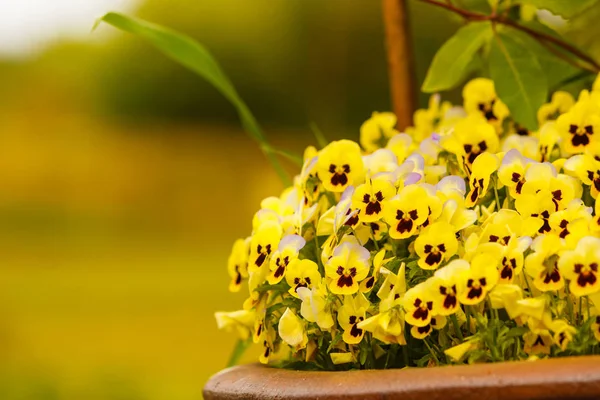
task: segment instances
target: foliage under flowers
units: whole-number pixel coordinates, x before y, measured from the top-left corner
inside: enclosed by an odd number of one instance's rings
[[[280,196],[266,198],[252,220],[252,235],[235,242],[228,266],[231,291],[248,290],[249,296],[240,311],[216,313],[219,327],[236,330],[242,338],[262,345],[260,362],[276,359],[299,366],[318,369],[382,368],[496,361],[598,353],[600,336],[600,195],[600,84],[580,93],[578,100],[565,92],[557,92],[538,111],[539,130],[530,133],[512,119],[508,109],[496,95],[493,82],[479,77],[464,85],[464,107],[455,107],[433,95],[428,108],[415,113],[415,125],[402,134],[395,129],[396,119],[392,113],[376,113],[360,127],[360,144],[347,140],[334,141],[320,150],[307,147],[301,172]]]

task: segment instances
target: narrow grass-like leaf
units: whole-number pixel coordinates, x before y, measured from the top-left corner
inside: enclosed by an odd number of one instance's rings
[[[487,41],[492,37],[491,23],[488,20],[483,22],[473,22],[459,29],[438,51],[434,57],[422,87],[423,92],[437,92],[450,89],[459,84],[469,69],[468,67],[476,53],[483,45]]]
[[[489,57],[490,71],[491,76],[494,81],[496,91],[501,100],[506,104],[515,120],[530,130],[537,130],[537,111],[547,98],[548,88],[544,72],[534,54],[524,45],[519,41],[499,31],[495,36],[492,44]]]
[[[291,185],[290,179],[280,164],[273,149],[267,141],[259,125],[247,106],[238,94],[234,87],[215,59],[206,48],[191,38],[187,36],[156,24],[111,11],[99,19],[96,24],[103,22],[107,23],[119,29],[133,34],[145,40],[173,60],[196,73],[208,81],[228,99],[236,109],[244,128],[251,137],[259,143],[261,148],[282,180],[285,185]]]
[[[231,354],[226,367],[231,367],[237,365],[241,358],[252,342],[251,340],[241,340],[241,339],[237,341]]]
[[[322,148],[326,147],[328,143],[327,140],[322,132],[316,124],[317,123],[311,122],[309,126],[313,133],[315,137],[320,148]]]

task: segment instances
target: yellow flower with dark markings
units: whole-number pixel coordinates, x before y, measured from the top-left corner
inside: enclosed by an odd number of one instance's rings
[[[360,128],[360,145],[368,152],[372,152],[380,148],[384,147],[388,140],[399,133],[395,128],[397,120],[396,115],[390,112],[373,112],[371,117],[362,124]]]
[[[359,146],[354,142],[347,140],[333,141],[323,149],[321,151],[318,157],[316,169],[325,189],[332,192],[343,192],[348,186],[358,184],[364,177],[364,167]]]
[[[261,336],[260,340],[262,347],[261,352],[259,356],[259,361],[263,364],[267,364],[271,356],[277,351],[276,344],[276,333],[273,327],[268,326],[264,332]]]
[[[267,279],[270,284],[272,285],[276,284],[282,280],[286,272],[287,266],[293,261],[298,258],[299,251],[303,248],[306,242],[305,239],[298,235],[286,235],[280,242],[277,250],[272,256],[270,262],[270,273]]]
[[[480,115],[500,130],[502,122],[509,114],[508,108],[498,97],[495,91],[494,84],[492,80],[484,78],[477,78],[470,81],[465,85],[463,90],[464,106],[467,113]]]
[[[563,351],[567,350],[567,347],[572,340],[577,331],[577,329],[564,320],[557,320],[552,322],[552,326],[551,329],[554,333],[553,338],[556,345]]]
[[[492,172],[493,173],[498,169],[499,161],[497,157],[493,154],[485,152],[475,159],[475,160],[472,164],[472,171],[469,182],[470,186],[470,190],[466,197],[465,205],[468,207],[474,206],[487,192],[489,185]]]
[[[478,115],[471,115],[457,123],[451,135],[446,136],[441,139],[441,144],[443,148],[457,156],[460,166],[468,177],[471,173],[471,168],[473,163],[478,156],[485,152],[496,153],[499,148],[499,140],[494,128]]]
[[[438,221],[423,229],[415,241],[415,251],[419,257],[418,264],[421,268],[430,270],[438,268],[443,261],[447,260],[451,257],[456,254],[458,247],[458,243],[454,229],[450,224],[444,221]]]
[[[452,262],[436,271],[433,277],[429,279],[431,291],[434,301],[434,310],[436,314],[446,316],[453,314],[459,309],[460,305],[458,299],[458,288],[460,284],[468,274],[470,266],[468,262],[461,259],[450,261]]]
[[[292,296],[298,298],[297,290],[302,287],[312,288],[321,283],[321,276],[318,270],[318,265],[313,261],[309,259],[294,259],[288,266],[285,275],[286,281],[290,287],[289,292]]]
[[[582,153],[590,143],[599,141],[600,125],[600,106],[588,96],[582,96],[578,102],[566,113],[560,116],[557,120],[557,127],[563,139],[562,144],[566,152],[573,154]]]
[[[534,279],[533,283],[536,288],[543,292],[561,290],[564,286],[564,278],[558,266],[559,254],[564,248],[565,244],[564,240],[555,235],[541,235],[534,239],[531,245],[533,252],[525,258],[525,267],[527,274]]]
[[[588,236],[581,239],[577,244],[576,250],[567,250],[562,253],[558,261],[558,266],[560,271],[569,281],[569,288],[572,293],[577,296],[584,296],[598,292],[600,289],[599,269],[600,257],[600,238]]]
[[[327,262],[325,266],[325,272],[329,282],[329,288],[332,293],[337,294],[353,294],[357,292],[359,288],[359,283],[366,278],[370,270],[369,263],[370,254],[368,250],[362,246],[351,243],[343,243],[335,249],[332,256]]]
[[[401,190],[396,196],[390,199],[384,211],[384,221],[390,225],[389,234],[392,238],[397,239],[407,238],[414,235],[420,225],[424,223],[427,219],[429,212],[426,202],[428,195],[424,188],[418,185],[408,185]]]
[[[467,305],[474,305],[480,303],[486,296],[489,291],[495,286],[498,281],[498,271],[497,267],[499,259],[489,253],[479,253],[472,258],[468,273],[464,274],[460,283],[458,297],[461,303]]]
[[[524,349],[525,353],[532,355],[550,355],[551,347],[553,343],[553,339],[551,333],[546,329],[537,329],[532,331],[528,332],[523,335],[524,345]]]
[[[564,91],[557,91],[552,94],[551,101],[542,105],[537,112],[537,117],[539,126],[543,126],[546,122],[556,120],[561,115],[569,111],[575,103],[573,96],[569,93]]]
[[[385,203],[396,194],[396,190],[393,184],[387,180],[383,179],[376,179],[368,178],[364,184],[358,186],[355,190],[352,197],[352,208],[358,209],[358,217],[360,221],[367,223],[378,221],[382,216]]]
[[[343,341],[348,344],[357,344],[361,342],[364,336],[365,331],[357,326],[359,323],[365,320],[366,312],[370,304],[363,294],[359,292],[355,297],[348,295],[344,297],[344,302],[338,313],[338,321],[344,332],[342,336]]]
[[[253,272],[258,271],[264,265],[268,266],[268,260],[271,255],[277,248],[282,235],[282,227],[277,223],[272,221],[264,222],[253,235],[250,244],[250,253],[248,265],[248,271]]]
[[[228,272],[231,279],[229,290],[232,292],[238,292],[244,279],[248,277],[248,272],[249,244],[247,240],[243,239],[239,239],[234,242],[231,254],[228,259]]]
[[[332,306],[326,300],[327,293],[325,287],[321,285],[317,285],[311,289],[304,287],[299,287],[296,292],[302,301],[300,312],[303,318],[310,322],[315,322],[322,330],[329,330],[333,327],[334,323],[330,307]]]
[[[509,188],[510,194],[514,199],[521,194],[523,185],[525,182],[525,174],[527,166],[529,162],[526,158],[522,156],[520,152],[516,150],[509,150],[504,156],[498,171],[498,178],[503,185]]]
[[[433,296],[431,292],[431,288],[428,282],[424,282],[416,285],[405,293],[402,302],[405,312],[405,319],[408,324],[418,327],[424,327],[430,324],[433,313]]]
[[[560,238],[565,239],[568,247],[574,247],[579,240],[590,233],[589,229],[592,211],[591,207],[586,207],[582,200],[575,199],[563,210],[553,213],[550,217],[549,222],[553,233],[557,234]]]

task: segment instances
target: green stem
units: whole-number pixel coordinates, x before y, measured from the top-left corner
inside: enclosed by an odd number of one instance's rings
[[[403,358],[405,366],[407,367],[411,366],[409,364],[408,345],[403,345],[402,348]]]
[[[565,284],[565,289],[566,297],[565,297],[567,304],[567,310],[569,318],[569,321],[571,325],[575,325],[574,323],[573,310],[573,306],[570,297],[570,293],[568,284]]]
[[[453,314],[449,316],[449,317],[454,327],[457,336],[461,342],[462,343],[464,339],[463,336],[462,332],[458,323],[458,321],[455,314]]]
[[[467,331],[470,335],[471,333],[470,315],[470,314],[468,310],[468,306],[465,306],[464,308],[464,312],[466,317]]]
[[[580,297],[579,302],[579,312],[577,320],[577,324],[583,323],[582,305],[583,301],[583,297]]]
[[[427,338],[426,338],[423,340],[430,353],[434,359],[436,361],[437,365],[441,365],[441,364],[435,352],[432,348],[428,342]]]

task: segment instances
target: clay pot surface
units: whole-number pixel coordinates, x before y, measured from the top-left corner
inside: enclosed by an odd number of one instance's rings
[[[324,372],[283,370],[255,364],[238,366],[221,371],[212,377],[204,388],[204,400],[252,400],[256,399],[273,400],[293,399],[346,400],[381,400],[385,399],[418,400],[481,400],[600,399],[600,356],[584,356],[544,360],[427,368],[414,368],[398,370],[370,370],[339,372]]]

